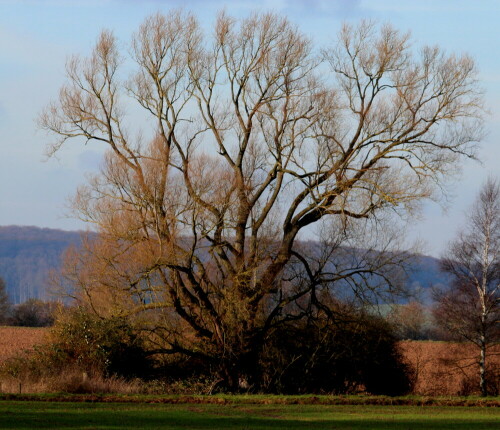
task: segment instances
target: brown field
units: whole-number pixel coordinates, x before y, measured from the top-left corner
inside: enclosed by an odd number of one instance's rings
[[[468,343],[423,341],[404,341],[400,343],[404,358],[414,368],[415,376],[414,394],[423,395],[464,395],[479,394],[479,388],[478,348]],[[490,349],[487,361],[491,384],[490,390],[498,393],[500,382],[500,344]]]
[[[16,327],[0,326],[0,363],[16,355],[24,350],[30,350],[36,345],[44,342],[48,329],[44,328]]]
[[[401,341],[400,345],[405,361],[410,364],[414,371],[414,394],[430,396],[479,394],[478,385],[478,351],[474,346],[466,343],[423,341]],[[28,351],[38,344],[44,343],[49,329],[44,328],[10,327],[0,326],[0,364],[6,360],[24,351]],[[489,351],[490,380],[494,383],[493,391],[500,389],[500,345],[497,345]]]

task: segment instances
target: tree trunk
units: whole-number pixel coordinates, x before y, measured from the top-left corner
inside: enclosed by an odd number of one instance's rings
[[[223,385],[231,392],[246,392],[253,388],[257,387],[259,383],[259,368],[258,364],[259,360],[259,356],[262,349],[262,336],[249,334],[245,342],[240,347],[238,351],[233,351],[231,356],[221,362],[221,367],[219,373],[223,381]]]
[[[480,371],[480,388],[482,396],[488,396],[488,391],[486,375],[486,344],[484,335],[481,336],[480,355],[480,359],[479,363]]]

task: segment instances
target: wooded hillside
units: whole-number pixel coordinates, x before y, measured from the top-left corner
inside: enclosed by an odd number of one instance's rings
[[[70,245],[79,245],[81,238],[81,232],[75,231],[67,231],[29,226],[0,226],[0,276],[5,280],[10,299],[13,304],[19,304],[30,298],[49,299],[47,276],[50,270],[59,268],[62,252]],[[431,298],[427,292],[431,284],[446,283],[447,276],[439,271],[438,264],[438,259],[427,256],[421,256],[410,276],[408,281],[414,290],[421,291],[422,300],[427,301]]]
[[[47,277],[50,270],[59,267],[61,255],[66,248],[71,245],[78,245],[80,241],[80,232],[58,230],[53,229],[23,226],[2,226],[0,230],[0,277],[4,278],[11,303],[17,304],[25,301],[30,298],[49,299],[47,288]]]

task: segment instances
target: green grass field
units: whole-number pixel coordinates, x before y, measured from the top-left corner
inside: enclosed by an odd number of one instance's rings
[[[500,409],[493,407],[393,406],[359,405],[270,405],[237,403],[229,404],[174,404],[108,403],[39,402],[1,400],[0,405],[0,429],[7,429],[165,429],[288,429],[333,429],[337,430],[352,429],[375,430],[446,429],[459,430],[500,429]]]

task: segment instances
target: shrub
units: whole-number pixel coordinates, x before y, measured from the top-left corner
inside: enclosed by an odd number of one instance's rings
[[[117,381],[146,376],[151,370],[152,365],[142,341],[126,319],[118,317],[103,319],[82,308],[74,308],[65,312],[50,331],[48,342],[39,346],[32,352],[23,354],[7,362],[3,367],[2,372],[4,376],[13,377],[20,381],[53,381],[43,383],[65,391],[71,387],[78,387],[102,386],[104,380]]]
[[[61,304],[54,302],[46,302],[36,299],[30,299],[22,303],[13,307],[12,312],[12,316],[9,321],[10,324],[14,326],[33,327],[46,327],[54,325],[56,311]]]
[[[388,324],[376,317],[364,315],[358,315],[347,321],[310,320],[304,323],[289,323],[277,329],[268,340],[261,356],[260,364],[262,387],[265,391],[284,393],[327,393],[344,394],[364,390],[373,394],[399,395],[407,393],[411,388],[410,370],[403,362],[397,347],[397,342]]]
[[[77,366],[84,371],[91,372],[97,371],[106,376],[116,375],[126,377],[144,376],[150,371],[151,365],[142,340],[134,330],[131,324],[124,318],[119,317],[101,318],[81,307],[73,309],[67,316],[61,318],[54,327],[51,334],[52,341],[44,350],[38,352],[47,355],[48,360],[57,367],[63,367],[69,365]]]
[[[122,392],[140,390],[149,392],[210,393],[222,389],[215,367],[201,359],[174,355],[165,360],[153,363],[141,338],[127,319],[116,317],[102,319],[82,308],[74,308],[59,319],[51,330],[49,343],[37,347],[33,353],[10,361],[4,368],[4,374],[13,380],[50,390],[70,392],[91,392],[116,389]],[[376,317],[356,314],[333,321],[324,317],[284,323],[274,329],[256,354],[255,372],[248,388],[255,391],[281,393],[328,393],[345,394],[364,390],[373,394],[401,395],[410,390],[409,368],[402,362],[395,338],[388,324]],[[139,387],[136,377],[151,381]]]

